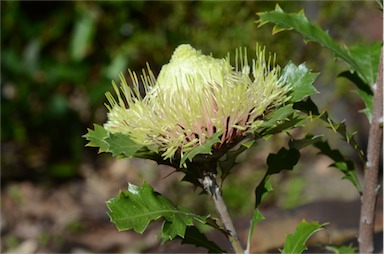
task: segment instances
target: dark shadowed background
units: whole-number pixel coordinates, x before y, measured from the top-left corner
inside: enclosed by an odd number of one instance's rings
[[[189,184],[179,182],[182,176],[178,173],[169,175],[173,169],[150,162],[136,159],[119,161],[105,154],[97,155],[97,149],[85,148],[86,141],[81,137],[93,123],[101,124],[106,121],[105,92],[111,89],[111,80],[117,80],[119,73],[130,69],[140,72],[148,61],[154,73],[158,73],[162,65],[168,62],[174,49],[181,43],[188,43],[206,53],[211,53],[216,57],[224,57],[241,45],[248,47],[251,54],[257,43],[267,46],[267,50],[277,53],[277,63],[284,67],[291,59],[296,65],[305,61],[310,69],[321,73],[315,84],[320,93],[312,97],[323,110],[327,110],[333,118],[339,121],[346,120],[351,132],[358,131],[357,140],[364,149],[367,141],[368,123],[364,115],[358,112],[364,105],[352,91],[353,85],[348,81],[336,76],[348,68],[341,63],[334,61],[332,54],[312,43],[305,44],[297,33],[283,32],[272,36],[272,25],[256,28],[257,13],[274,9],[275,2],[240,1],[228,2],[203,2],[191,1],[175,2],[113,1],[61,2],[1,1],[1,243],[1,252],[12,251],[22,253],[47,252],[93,253],[102,252],[136,252],[203,251],[195,248],[179,249],[177,244],[161,246],[155,235],[160,224],[154,224],[143,236],[132,232],[118,232],[108,218],[105,201],[117,195],[119,190],[126,188],[128,181],[139,185],[145,180],[153,185],[155,190],[168,196],[176,203],[187,207],[197,213],[212,213],[212,204]],[[294,171],[274,177],[272,181],[275,190],[263,206],[267,219],[255,231],[256,251],[278,250],[284,238],[302,218],[331,222],[330,228],[321,241],[326,244],[343,243],[356,236],[359,209],[357,192],[349,182],[341,180],[342,174],[333,168],[328,168],[330,160],[317,156],[315,151],[307,149],[301,161]],[[287,12],[297,12],[302,8],[310,20],[329,32],[333,38],[348,45],[382,40],[382,13],[374,1],[312,1],[283,3],[279,5]],[[253,207],[253,191],[265,169],[265,159],[269,152],[275,152],[287,142],[287,135],[281,135],[270,140],[261,142],[240,158],[242,164],[238,166],[224,187],[224,194],[242,237],[246,236],[247,223]],[[336,137],[329,134],[330,142],[354,159],[353,151]],[[315,125],[306,129],[316,133],[330,132]],[[219,242],[224,240],[214,234],[209,235]]]

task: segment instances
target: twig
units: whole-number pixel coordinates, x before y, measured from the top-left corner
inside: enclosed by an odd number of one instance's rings
[[[367,154],[367,163],[364,174],[364,184],[360,219],[359,238],[358,240],[359,244],[359,253],[372,253],[374,250],[374,243],[373,239],[374,233],[375,211],[377,195],[380,188],[378,183],[379,163],[381,154],[383,133],[383,56],[383,52],[381,52],[380,61],[376,84],[374,88],[373,108],[372,121],[370,128],[369,134]]]
[[[216,175],[212,173],[209,173],[204,176],[203,183],[204,189],[212,196],[214,203],[216,209],[219,215],[224,226],[228,233],[228,238],[235,252],[235,253],[239,253],[243,254],[244,250],[241,245],[237,233],[227,209],[227,207],[222,197],[220,188],[216,181]]]

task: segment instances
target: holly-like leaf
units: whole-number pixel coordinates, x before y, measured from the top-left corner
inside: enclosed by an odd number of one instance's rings
[[[366,85],[368,85],[370,89],[375,82],[376,84],[376,78],[379,66],[380,56],[382,46],[382,42],[377,42],[369,44],[362,44],[354,45],[349,48],[351,57],[358,63],[362,70],[358,73],[364,78],[365,76],[366,80],[365,79]]]
[[[302,101],[294,104],[294,108],[299,110],[307,114],[312,118],[319,118],[325,123],[328,128],[341,135],[345,142],[347,142],[356,152],[359,158],[364,165],[366,162],[366,157],[363,150],[361,149],[359,145],[356,141],[354,137],[355,137],[356,133],[349,133],[346,126],[345,122],[338,123],[331,119],[326,111],[320,113],[317,107],[309,97],[306,101]]]
[[[327,113],[328,112],[324,112],[322,116],[322,118],[326,118],[328,120],[329,128],[330,128],[335,132],[336,132],[342,136],[344,141],[350,145],[356,152],[362,163],[365,163],[367,159],[363,151],[358,144],[355,139],[356,132],[352,133],[348,132],[347,129],[346,125],[344,121],[339,123],[337,123],[330,119],[330,118]]]
[[[333,149],[332,149],[327,141],[321,141],[314,143],[314,146],[320,150],[320,153],[325,155],[332,159],[335,162],[329,166],[337,167],[340,171],[344,173],[344,179],[348,179],[357,189],[361,194],[361,189],[354,166],[353,162],[344,158],[344,157],[339,150]]]
[[[286,105],[286,106],[279,108],[268,115],[266,117],[267,121],[266,119],[261,125],[260,128],[267,128],[265,129],[276,127],[279,123],[280,122],[287,120],[288,118],[294,111],[292,108],[292,105]]]
[[[339,76],[348,78],[350,80],[355,84],[357,88],[357,92],[364,102],[366,108],[360,111],[367,115],[367,117],[370,123],[372,118],[373,106],[373,93],[372,91],[373,85],[376,81],[377,72],[378,68],[381,49],[381,43],[377,43],[362,45],[355,45],[350,47],[350,51],[351,57],[355,59],[361,67],[363,73],[355,73],[348,71],[341,73]],[[366,80],[363,80],[363,77],[366,77]]]
[[[122,191],[119,196],[108,201],[107,200],[107,205],[110,210],[108,214],[111,220],[119,230],[128,230],[132,229],[139,233],[143,233],[149,224],[151,222],[160,219],[164,220],[162,231],[160,235],[163,239],[165,241],[173,239],[177,236],[184,238],[187,226],[193,226],[193,220],[204,224],[208,218],[191,213],[184,208],[174,205],[171,201],[160,194],[153,191],[152,187],[145,182],[141,187],[129,184],[127,191]]]
[[[357,86],[358,90],[368,95],[373,96],[373,93],[369,86],[368,87],[360,77],[357,72],[351,71],[344,71],[337,76],[339,77],[343,77],[348,79],[354,83]]]
[[[292,129],[303,125],[308,118],[302,114],[297,114],[297,110],[293,109],[291,104],[280,108],[266,116],[266,119],[253,134],[257,138],[262,138],[267,139],[273,135],[279,133],[288,131]]]
[[[288,84],[292,87],[290,95],[291,96],[290,101],[295,102],[299,101],[308,96],[314,94],[318,92],[312,85],[319,73],[311,73],[307,68],[304,63],[297,66],[290,62],[285,66],[282,72],[282,78],[284,82]]]
[[[265,218],[261,212],[260,212],[259,208],[256,208],[254,211],[252,218],[250,222],[249,232],[248,234],[247,247],[245,253],[250,253],[251,243],[251,242],[253,235],[255,225]]]
[[[357,254],[357,248],[352,246],[353,245],[348,245],[350,246],[326,246],[326,248],[324,249],[331,251],[336,254]]]
[[[311,41],[315,42],[328,49],[337,57],[343,60],[351,66],[355,70],[362,74],[364,80],[368,85],[368,78],[366,77],[362,67],[357,63],[348,50],[345,46],[337,43],[330,37],[328,33],[323,30],[318,26],[311,24],[308,20],[303,11],[301,11],[298,13],[285,13],[278,4],[276,6],[274,11],[264,12],[257,13],[260,18],[257,22],[259,23],[259,26],[269,23],[274,23],[273,34],[283,31],[293,29],[301,34],[306,42]]]
[[[356,91],[363,101],[365,105],[365,108],[359,111],[366,115],[369,121],[370,122],[371,122],[373,109],[373,93],[370,88],[370,87],[366,85],[362,79],[360,77],[357,72],[345,71],[341,73],[340,72],[339,77],[344,77],[348,79],[354,83],[358,89]]]
[[[305,113],[310,116],[314,115],[316,116],[320,115],[320,113],[316,105],[311,99],[310,97],[305,100],[306,101],[301,101],[294,103],[293,108],[296,109],[297,109]]]
[[[99,147],[99,153],[104,152],[108,152],[108,144],[105,140],[109,137],[109,135],[108,131],[103,128],[102,126],[95,124],[94,125],[94,130],[88,128],[88,133],[82,136],[82,137],[86,138],[89,142],[85,145],[87,146],[94,147]]]
[[[108,143],[109,149],[109,150],[113,155],[114,156],[119,156],[132,157],[136,152],[140,150],[143,146],[136,143],[128,136],[120,133],[113,133],[115,134],[110,134],[110,136],[104,140]]]
[[[304,220],[300,222],[300,223],[296,228],[295,232],[293,234],[289,234],[286,239],[284,247],[280,253],[287,254],[295,253],[299,254],[303,252],[303,251],[307,249],[306,244],[307,240],[315,233],[323,229],[326,224],[320,224],[316,222],[309,223]]]
[[[307,117],[297,114],[292,114],[284,121],[279,121],[276,127],[268,129],[267,130],[260,133],[260,136],[264,138],[264,139],[268,139],[271,136],[282,132],[286,132],[294,128],[305,125],[304,124],[307,119]]]
[[[298,150],[299,150],[310,145],[312,145],[318,142],[321,142],[322,140],[322,136],[320,135],[312,136],[314,135],[308,135],[304,138],[299,140],[290,140],[289,145],[290,148],[294,148]]]
[[[356,83],[357,87],[357,91],[366,105],[366,107],[362,112],[367,115],[368,120],[371,121],[372,109],[372,97],[370,92],[374,83],[376,82],[376,78],[378,67],[382,42],[378,42],[370,44],[351,46],[349,50],[345,45],[338,44],[330,37],[328,33],[324,31],[319,27],[310,23],[306,17],[303,11],[296,13],[285,13],[278,4],[274,11],[257,13],[260,18],[258,22],[260,26],[270,22],[275,24],[272,32],[275,33],[286,30],[295,30],[303,36],[305,41],[313,41],[328,49],[338,58],[349,64],[352,70],[357,72],[357,75],[362,82]]]
[[[237,164],[236,162],[236,158],[243,152],[249,148],[251,146],[247,146],[251,143],[245,143],[247,144],[242,144],[236,149],[227,151],[225,154],[223,159],[218,161],[218,164],[220,168],[222,173],[221,178],[223,182],[230,173],[231,169]],[[253,142],[254,142],[254,140],[250,140]]]
[[[290,148],[288,151],[286,148],[281,148],[277,154],[270,154],[267,159],[268,168],[263,178],[256,188],[255,193],[255,208],[251,222],[250,228],[248,236],[248,240],[247,249],[249,254],[251,238],[253,234],[254,227],[258,222],[264,218],[258,209],[259,206],[267,194],[273,190],[272,186],[268,180],[271,175],[281,172],[283,170],[292,170],[297,163],[300,157],[300,154],[298,150],[294,148]]]
[[[277,154],[270,154],[267,159],[268,168],[263,178],[257,187],[255,191],[255,195],[256,199],[255,204],[255,208],[257,208],[261,202],[265,194],[269,192],[271,187],[268,183],[268,180],[271,175],[279,173],[283,170],[292,170],[297,163],[300,157],[300,153],[297,149],[293,148],[287,149],[283,147],[279,150]]]
[[[320,153],[325,155],[332,159],[335,163],[329,165],[337,168],[345,174],[344,178],[350,180],[360,193],[360,186],[354,166],[353,162],[349,160],[346,160],[339,150],[333,149],[330,147],[328,142],[323,140],[322,136],[316,135],[318,136],[308,135],[304,139],[298,140],[292,140],[288,143],[290,148],[301,149],[307,146],[311,145],[320,150]]]
[[[297,163],[300,157],[300,153],[297,149],[293,148],[287,149],[283,147],[279,150],[277,154],[270,154],[267,159],[268,168],[267,173],[270,175],[274,174],[279,173],[283,170],[292,170],[293,168]]]
[[[185,236],[180,243],[185,244],[190,244],[194,245],[198,247],[202,247],[208,250],[208,253],[226,253],[226,251],[222,250],[217,244],[211,241],[202,233],[195,227],[188,226],[186,230]]]
[[[131,157],[135,155],[140,150],[145,150],[146,154],[150,154],[150,150],[148,148],[138,144],[133,141],[129,136],[119,133],[110,133],[100,125],[94,124],[94,130],[88,129],[88,134],[82,135],[90,142],[85,146],[99,147],[99,152],[111,152],[113,156]]]
[[[188,160],[192,161],[192,160],[196,155],[201,154],[211,154],[212,152],[212,146],[220,141],[219,137],[222,135],[222,132],[217,132],[214,134],[201,145],[195,147],[191,150],[183,155],[180,162],[180,167]]]
[[[252,218],[250,222],[250,226],[248,236],[247,244],[246,253],[250,253],[251,243],[255,225],[259,222],[265,218],[258,208],[261,202],[266,196],[267,194],[273,190],[272,186],[268,180],[266,178],[268,178],[267,176],[258,186],[256,190],[256,195],[259,195],[260,198],[256,198],[256,202],[255,207]]]

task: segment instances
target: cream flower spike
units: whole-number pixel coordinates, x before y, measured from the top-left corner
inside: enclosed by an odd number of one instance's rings
[[[176,48],[171,58],[170,63],[163,66],[159,75],[157,82],[157,84],[160,89],[164,89],[171,93],[182,89],[188,91],[192,85],[202,89],[205,86],[214,82],[223,83],[225,75],[230,74],[232,70],[232,66],[224,59],[216,59],[210,56],[203,55],[200,51],[198,51],[189,45],[183,44]]]
[[[210,56],[204,55],[189,45],[180,45],[174,52],[169,63],[163,66],[156,80],[148,66],[148,75],[143,71],[141,79],[146,95],[142,98],[139,90],[139,80],[134,72],[129,71],[133,83],[130,87],[122,75],[120,90],[113,84],[117,96],[117,100],[109,93],[105,94],[109,101],[108,121],[104,126],[108,131],[114,133],[119,132],[130,136],[136,143],[154,148],[166,159],[180,158],[186,153],[198,146],[203,144],[215,134],[220,133],[220,141],[213,145],[213,150],[219,150],[224,146],[233,144],[244,138],[245,134],[254,131],[263,121],[263,117],[270,111],[287,101],[290,87],[282,82],[279,76],[279,68],[274,68],[274,59],[271,55],[266,61],[265,48],[256,47],[256,59],[252,60],[252,66],[248,66],[247,52],[237,51],[235,68],[230,65],[229,58],[219,59]]]

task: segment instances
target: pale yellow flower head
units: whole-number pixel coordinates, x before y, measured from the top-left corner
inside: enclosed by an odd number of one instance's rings
[[[130,87],[122,74],[120,89],[114,84],[117,100],[109,93],[106,95],[109,101],[108,122],[104,124],[105,129],[112,133],[121,133],[130,136],[136,143],[156,149],[166,159],[173,158],[177,156],[182,157],[185,153],[202,144],[216,133],[220,133],[220,141],[213,145],[213,149],[218,150],[222,147],[239,141],[247,133],[253,132],[263,121],[265,114],[287,101],[289,88],[279,77],[279,67],[273,67],[274,59],[271,55],[266,60],[265,49],[256,48],[256,59],[252,59],[252,64],[248,65],[247,53],[240,50],[236,53],[235,67],[231,66],[229,56],[225,59],[220,59],[205,55],[188,45],[180,45],[174,52],[169,63],[163,66],[156,80],[149,67],[147,73],[143,71],[141,79],[146,95],[142,97],[139,90],[139,79],[134,72],[129,71],[133,83]]]

